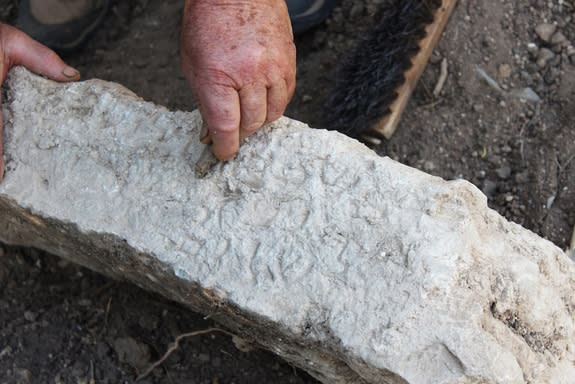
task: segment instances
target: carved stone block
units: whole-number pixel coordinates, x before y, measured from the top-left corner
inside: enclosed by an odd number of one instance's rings
[[[478,383],[535,383],[572,384],[575,377],[575,265],[559,248],[488,209],[485,196],[467,181],[445,181],[379,156],[357,142],[337,133],[310,129],[303,124],[284,117],[245,141],[236,160],[217,164],[200,177],[193,170],[205,147],[198,142],[200,114],[172,111],[143,101],[119,85],[96,80],[71,84],[56,84],[17,68],[10,75],[5,131],[7,173],[0,187],[0,239],[5,242],[38,247],[115,278],[128,280],[146,289],[155,291],[210,316],[242,337],[253,340],[327,383],[449,384]]]

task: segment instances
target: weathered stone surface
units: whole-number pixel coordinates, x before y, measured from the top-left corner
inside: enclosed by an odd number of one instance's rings
[[[558,247],[487,209],[485,196],[465,180],[448,182],[377,156],[359,143],[336,133],[308,129],[304,124],[284,118],[247,141],[234,161],[216,166],[204,179],[195,178],[194,165],[204,147],[197,142],[200,118],[197,113],[172,112],[143,101],[119,85],[97,81],[60,86],[16,68],[11,75],[6,128],[7,173],[0,187],[0,240],[39,247],[116,278],[129,280],[206,313],[245,338],[253,339],[327,383],[415,383],[420,384],[475,383],[572,383],[575,376],[575,265]]]

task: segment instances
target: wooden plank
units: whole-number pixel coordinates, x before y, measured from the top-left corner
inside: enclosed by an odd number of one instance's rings
[[[395,131],[397,126],[411,96],[427,64],[457,2],[457,0],[443,0],[441,6],[436,12],[434,22],[426,27],[426,37],[421,40],[419,53],[412,60],[413,66],[405,73],[406,81],[396,90],[398,97],[390,107],[391,113],[387,115],[382,119],[374,124],[370,129],[380,135],[382,135],[389,140]]]

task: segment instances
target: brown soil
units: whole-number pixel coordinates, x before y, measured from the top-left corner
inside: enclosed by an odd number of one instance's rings
[[[575,56],[567,46],[575,44],[575,2],[566,0],[561,3],[538,0],[461,0],[393,138],[376,148],[379,153],[447,179],[463,178],[471,181],[488,196],[490,206],[512,221],[520,223],[563,248],[569,244],[575,220]],[[211,321],[157,296],[104,277],[35,250],[0,246],[0,383],[92,383],[131,383],[143,367],[160,357],[176,335],[212,326]],[[178,68],[178,38],[182,0],[117,0],[104,25],[83,48],[65,58],[82,71],[84,78],[98,77],[123,84],[146,99],[173,109],[191,110],[194,106],[187,85]],[[298,88],[286,114],[320,128],[328,112],[323,106],[334,81],[337,66],[372,22],[381,0],[343,0],[326,24],[298,38]],[[164,364],[142,383],[316,383],[313,379],[264,351],[239,352],[227,335],[211,334],[187,340]],[[534,30],[542,23],[555,23],[567,40],[562,46],[541,41]],[[442,58],[447,59],[449,75],[440,97],[432,96]],[[529,87],[543,100],[539,103],[528,102],[507,94]],[[15,1],[3,0],[0,14],[1,20],[14,21]],[[503,94],[477,78],[477,65],[499,83],[504,90]],[[545,63],[536,63],[541,48],[549,48],[555,55]]]

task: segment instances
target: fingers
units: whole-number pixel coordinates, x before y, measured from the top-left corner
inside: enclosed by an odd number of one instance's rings
[[[240,97],[241,115],[240,140],[251,135],[264,125],[273,122],[283,115],[290,97],[287,82],[281,79],[274,82],[271,87],[266,87],[260,84],[245,86],[239,93]]]
[[[12,27],[3,25],[4,30],[2,36],[4,50],[4,54],[10,59],[10,65],[22,65],[34,72],[54,80],[63,82],[79,80],[80,76],[78,71],[64,63],[60,57],[53,51],[45,46],[34,40],[24,33]]]
[[[252,134],[256,131],[266,122],[267,110],[267,90],[264,84],[257,83],[247,85],[239,91],[241,113],[240,136],[240,140]]]
[[[278,119],[284,112],[289,99],[288,91],[286,82],[282,80],[278,81],[268,89],[267,98],[267,114],[265,122],[266,124],[274,121]]]
[[[238,92],[234,89],[230,87],[220,86],[213,86],[209,87],[203,87],[197,96],[200,107],[201,114],[206,125],[213,144],[212,148],[215,156],[221,160],[227,160],[231,158],[236,154],[239,147],[240,107],[240,102]]]
[[[282,115],[290,98],[287,83],[282,80],[274,83],[271,87],[267,88],[261,83],[247,85],[239,91],[229,87],[219,86],[198,97],[199,102],[204,122],[204,127],[200,139],[204,143],[212,142],[214,155],[221,160],[227,160],[233,157],[237,153],[241,140],[253,134],[265,124],[275,121]],[[205,138],[209,135],[209,139]]]

